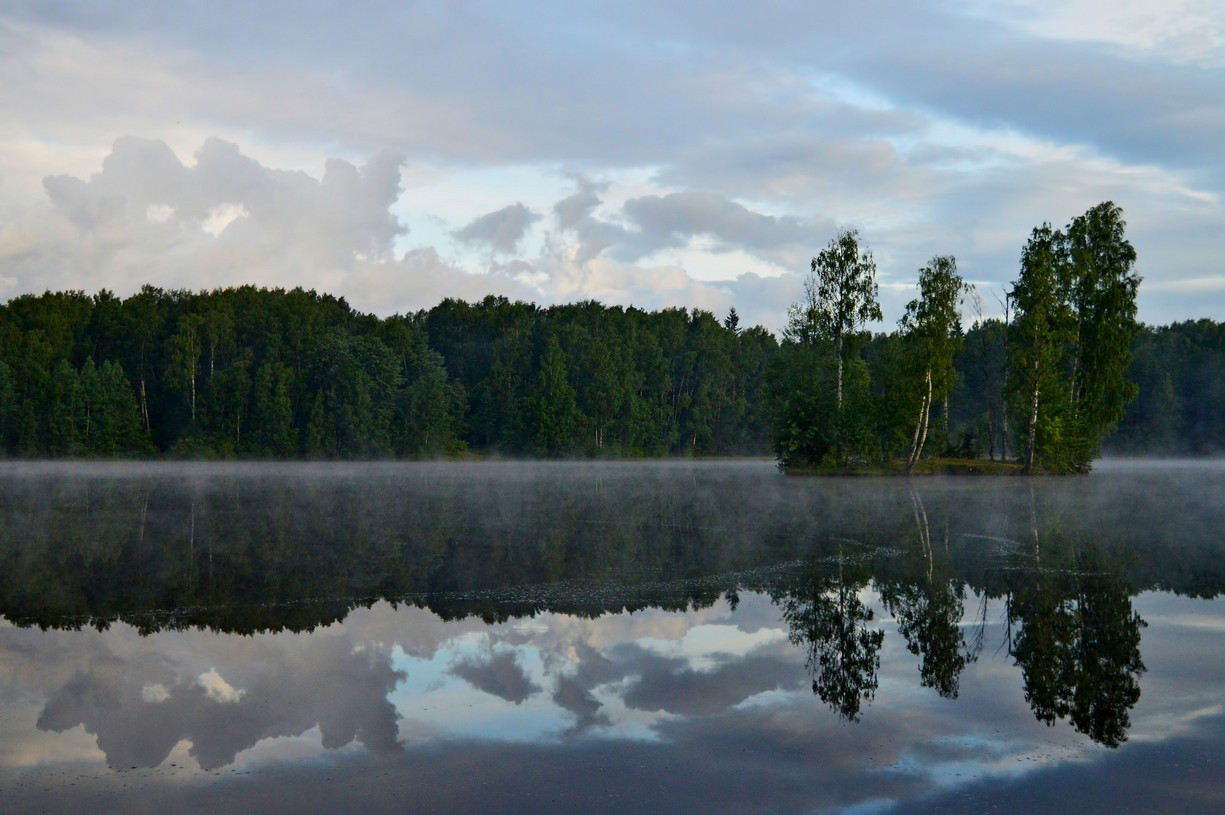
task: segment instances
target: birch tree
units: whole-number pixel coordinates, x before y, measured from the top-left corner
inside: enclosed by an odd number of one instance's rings
[[[1081,457],[1086,463],[1098,454],[1102,439],[1116,427],[1123,416],[1125,407],[1137,394],[1137,387],[1123,377],[1132,359],[1130,348],[1138,329],[1136,318],[1136,299],[1140,278],[1132,271],[1137,258],[1135,250],[1124,236],[1125,225],[1121,208],[1107,200],[1072,221],[1067,230],[1067,252],[1071,270],[1071,296],[1076,315],[1069,397],[1081,437]]]
[[[1054,459],[1063,442],[1067,401],[1066,382],[1061,370],[1064,350],[1068,341],[1072,315],[1066,299],[1068,277],[1064,235],[1045,224],[1034,229],[1022,253],[1021,273],[1010,294],[1016,313],[1008,337],[1008,394],[1023,446],[1022,461],[1025,472],[1032,472],[1042,447],[1046,465],[1055,465]]]
[[[956,377],[953,363],[962,341],[959,306],[968,288],[957,272],[956,261],[952,256],[936,256],[919,273],[920,296],[908,304],[898,327],[914,347],[918,370],[922,371],[923,384],[920,390],[920,403],[906,468],[909,473],[921,456],[926,440],[933,400],[946,401]]]
[[[852,340],[868,323],[884,319],[878,300],[878,287],[875,281],[876,266],[871,252],[860,248],[858,231],[853,229],[840,231],[811,262],[810,273],[805,282],[804,299],[791,307],[785,337],[801,346],[812,347],[829,346],[833,353],[835,368],[835,448],[841,460],[844,396],[844,373],[852,354]]]
[[[1048,224],[1034,230],[1023,252],[1021,275],[1010,296],[1017,315],[1008,340],[1008,391],[1020,438],[1024,440],[1023,464],[1027,473],[1037,465],[1050,472],[1087,472],[1105,436],[1115,428],[1138,389],[1123,376],[1131,360],[1130,344],[1137,331],[1135,302],[1140,279],[1133,271],[1136,252],[1125,237],[1121,208],[1107,200],[1074,219],[1065,231],[1052,230]]]

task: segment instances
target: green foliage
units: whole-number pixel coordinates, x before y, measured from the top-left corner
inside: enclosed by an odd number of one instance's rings
[[[917,416],[911,448],[907,461],[908,468],[912,468],[921,456],[928,437],[928,426],[933,402],[944,402],[948,397],[956,378],[954,358],[962,343],[960,316],[958,308],[968,288],[957,272],[955,259],[950,256],[936,256],[927,267],[920,270],[919,281],[920,297],[909,302],[898,327],[910,349],[908,356],[914,366],[911,375],[917,384],[920,379],[924,385],[914,388],[918,395]],[[941,453],[947,443],[947,438],[937,445]]]
[[[769,373],[768,401],[772,421],[775,451],[781,467],[789,469],[821,466],[832,463],[835,445],[834,424],[831,420],[835,413],[836,405],[835,383],[833,377],[834,366],[830,353],[808,346],[787,341],[775,357]]]
[[[532,450],[537,455],[556,456],[571,452],[571,447],[585,418],[579,409],[575,397],[575,390],[569,381],[564,357],[556,338],[551,338],[529,394],[525,397],[523,410],[526,427],[530,429]]]
[[[974,438],[977,455],[985,455],[990,459],[1003,458],[1011,447],[1007,445],[1008,433],[1005,425],[1004,376],[1006,368],[1007,334],[1008,326],[1000,319],[979,319],[968,331],[953,364],[959,375],[952,399],[954,410],[950,417],[952,428],[963,438]]]
[[[871,442],[870,382],[860,356],[861,332],[866,323],[882,319],[875,279],[876,266],[870,251],[860,249],[856,230],[842,231],[812,260],[810,273],[805,282],[804,299],[790,308],[784,343],[802,351],[791,356],[808,380],[797,382],[792,373],[780,372],[772,379],[776,450],[783,467],[814,467],[827,463],[831,452],[825,442],[832,444],[833,462],[841,465],[874,457],[876,447]],[[832,406],[825,397],[832,374]],[[799,388],[798,392],[782,393],[777,388]]]
[[[1225,401],[1225,324],[1204,319],[1184,322],[1160,328],[1141,327],[1133,343],[1133,359],[1125,377],[1138,385],[1139,397],[1127,407],[1118,433],[1109,440],[1111,450],[1133,454],[1218,454],[1225,450],[1225,411],[1220,410]]]
[[[857,230],[842,230],[811,262],[811,270],[805,284],[805,300],[792,306],[785,335],[790,341],[807,345],[831,342],[841,353],[846,339],[860,330],[867,323],[883,319],[878,300],[878,288],[875,281],[876,265],[870,251],[860,249]]]
[[[1125,238],[1121,209],[1106,201],[1073,220],[1066,231],[1052,230],[1048,224],[1034,230],[1023,252],[1021,275],[1011,294],[1017,317],[1008,334],[1008,409],[1022,445],[1022,458],[1027,469],[1054,472],[1086,471],[1100,451],[1102,441],[1122,419],[1126,405],[1136,396],[1136,387],[1123,377],[1131,360],[1130,345],[1137,332],[1135,299],[1140,279],[1131,271],[1137,255]]]
[[[207,292],[169,291],[147,286],[125,301],[104,290],[91,298],[77,292],[19,297],[0,307],[0,446],[11,456],[113,455],[160,451],[179,456],[297,458],[435,457],[467,449],[525,455],[632,456],[758,453],[765,452],[769,431],[761,397],[766,366],[777,345],[765,329],[728,328],[707,312],[673,309],[652,313],[588,302],[545,309],[492,296],[474,304],[448,299],[429,312],[380,320],[354,311],[341,299],[297,289],[289,291],[244,287]],[[124,424],[111,422],[94,392],[126,393]]]

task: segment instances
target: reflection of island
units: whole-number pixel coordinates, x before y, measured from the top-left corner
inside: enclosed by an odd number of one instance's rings
[[[425,466],[365,474],[287,468],[283,473],[164,478],[26,477],[6,482],[0,493],[0,614],[20,625],[67,628],[127,621],[143,632],[200,628],[237,633],[313,630],[381,599],[427,608],[446,621],[473,617],[495,622],[549,611],[591,617],[622,610],[703,608],[738,591],[761,591],[776,599],[793,643],[803,649],[814,692],[843,717],[855,721],[874,694],[884,637],[862,590],[872,585],[918,663],[919,681],[943,697],[953,698],[981,643],[967,644],[963,631],[967,591],[979,595],[981,624],[991,601],[1002,600],[1011,634],[1007,650],[1021,668],[1027,700],[1042,721],[1064,720],[1103,745],[1123,742],[1139,692],[1141,619],[1131,610],[1131,592],[1156,583],[1208,595],[1225,586],[1215,555],[1192,530],[1142,519],[1157,506],[1150,488],[1105,500],[1089,481],[1039,483],[1034,501],[1028,489],[935,482],[922,495],[897,482],[798,482],[731,467],[464,467]],[[47,707],[44,725],[59,729],[83,722],[102,737],[106,715],[72,699],[130,699],[87,671]],[[562,695],[575,710],[591,708],[591,687],[574,685]],[[164,692],[189,704],[199,689],[169,683]],[[355,730],[383,745],[373,720]],[[523,697],[526,685],[504,691]],[[1161,536],[1136,537],[1158,527]]]

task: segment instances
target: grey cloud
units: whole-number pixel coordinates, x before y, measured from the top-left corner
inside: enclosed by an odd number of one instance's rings
[[[585,263],[598,256],[608,248],[623,243],[627,237],[627,231],[624,226],[595,218],[593,212],[603,202],[598,194],[599,186],[580,178],[578,191],[554,204],[554,213],[560,229],[573,234],[577,241],[576,263]]]
[[[452,297],[475,301],[491,294],[505,296],[513,300],[540,300],[548,297],[539,289],[516,280],[510,268],[491,267],[489,273],[475,273],[442,256],[434,247],[420,247],[406,251],[397,261],[381,263],[364,262],[356,264],[339,290],[332,288],[333,293],[343,294],[355,308],[379,314],[402,313],[431,308],[445,298]]]
[[[883,197],[909,197],[920,189],[926,196],[934,192],[933,185],[944,183],[938,173],[900,153],[885,135],[902,135],[928,127],[929,121],[910,121],[895,134],[879,133],[875,127],[860,129],[838,117],[839,128],[826,126],[827,133],[814,133],[812,127],[767,134],[758,134],[731,142],[706,145],[690,153],[685,160],[660,169],[656,180],[672,186],[715,188],[729,195],[782,202],[794,207],[832,209],[825,201],[835,201],[852,212],[870,201],[881,206]],[[834,210],[828,216],[846,217],[848,213]]]
[[[597,186],[591,182],[581,179],[579,180],[580,189],[571,195],[554,204],[554,210],[559,226],[563,230],[573,229],[591,218],[592,212],[603,202],[599,196]]]
[[[684,246],[694,236],[708,235],[718,239],[720,249],[744,248],[752,250],[774,250],[812,239],[811,229],[799,218],[770,216],[754,212],[720,194],[706,191],[684,191],[663,196],[653,195],[630,199],[624,206],[625,217],[637,228],[637,233],[626,233],[628,245],[614,249],[614,254],[625,260],[634,260],[662,249]]]
[[[710,170],[702,157],[707,148],[751,142],[763,133],[807,134],[818,143],[832,133],[881,136],[881,128],[922,140],[925,114],[937,113],[970,123],[1001,123],[1049,138],[1085,141],[1162,163],[1193,159],[1214,164],[1222,127],[1220,73],[1190,64],[1163,63],[1114,48],[1043,39],[969,9],[896,0],[870,6],[756,6],[697,15],[685,4],[624,3],[606,6],[471,15],[458,8],[383,5],[358,18],[332,14],[324,7],[299,9],[291,25],[273,9],[182,10],[159,16],[127,7],[99,15],[88,3],[56,4],[53,12],[25,6],[6,11],[27,38],[67,34],[123,43],[132,33],[169,55],[190,54],[167,65],[167,74],[188,72],[190,95],[208,103],[213,119],[244,123],[256,114],[265,127],[320,134],[368,147],[393,141],[406,149],[471,161],[523,160],[580,162],[589,166],[649,164]],[[859,87],[914,117],[871,109],[872,104],[830,104],[821,83],[830,79]],[[337,66],[349,77],[348,116],[335,117],[331,94]],[[130,113],[137,103],[108,85],[96,93],[111,111]],[[242,23],[228,28],[225,51],[214,49],[215,15],[232,15]],[[48,117],[66,100],[35,85],[34,94]],[[292,64],[307,78],[290,87],[285,72],[265,69]],[[356,66],[349,56],[357,50],[368,56]],[[274,111],[258,100],[278,97]]]
[[[576,238],[574,261],[581,265],[606,252],[611,259],[631,263],[660,251],[687,247],[695,237],[709,236],[716,240],[714,251],[744,250],[769,262],[793,268],[799,264],[800,247],[811,245],[814,238],[814,225],[792,216],[777,217],[754,211],[718,193],[698,190],[689,190],[662,195],[641,196],[627,200],[614,220],[596,218],[592,213],[602,202],[591,183],[580,180],[580,190],[554,205],[558,226]],[[832,234],[833,226],[822,224]]]
[[[793,690],[804,685],[805,674],[793,649],[784,644],[762,646],[745,656],[715,655],[716,665],[710,670],[694,670],[686,659],[662,656],[633,643],[621,643],[602,653],[584,645],[578,647],[579,666],[573,675],[559,679],[554,697],[555,703],[576,715],[575,732],[608,722],[591,690],[602,684],[625,682],[621,697],[627,707],[648,711],[661,711],[682,716],[708,716],[720,713],[756,694],[771,690]]]
[[[453,234],[460,243],[472,246],[480,246],[504,254],[514,254],[518,252],[521,243],[527,231],[540,217],[521,203],[517,203],[479,217]]]
[[[997,35],[974,42],[957,42],[955,48],[904,48],[855,65],[852,70],[899,100],[924,105],[968,122],[1007,126],[1058,142],[1093,144],[1106,154],[1130,160],[1177,166],[1219,163],[1219,144],[1225,136],[1225,72],[1157,62],[1122,55],[1114,48]]]
[[[530,680],[518,662],[516,651],[500,650],[484,659],[467,658],[457,661],[450,669],[451,674],[463,679],[477,689],[516,704],[520,704],[536,693],[540,692],[541,688]]]
[[[578,667],[572,675],[563,675],[558,678],[552,699],[555,704],[575,715],[576,721],[570,732],[579,733],[594,727],[609,725],[610,720],[591,690],[597,686],[623,678],[623,670],[598,650],[584,643],[575,645],[575,653],[578,659]]]
[[[214,132],[274,145],[370,154],[386,145],[446,167],[530,162],[612,179],[628,167],[677,192],[636,198],[623,211],[600,217],[602,186],[588,182],[552,208],[568,258],[531,258],[530,276],[472,275],[424,245],[410,263],[394,263],[389,250],[405,229],[386,209],[400,183],[393,153],[365,164],[330,163],[322,180],[261,165],[220,143],[205,143],[192,167],[180,167],[164,145],[119,142],[95,180],[79,172],[47,182],[55,217],[9,216],[0,230],[3,293],[69,287],[133,290],[156,272],[158,285],[297,284],[337,291],[356,303],[420,303],[419,291],[467,294],[485,283],[547,301],[604,294],[652,303],[726,308],[738,286],[691,281],[656,293],[650,283],[669,270],[594,269],[596,258],[633,262],[706,236],[717,251],[741,249],[797,275],[838,225],[862,225],[886,279],[905,283],[932,253],[956,253],[966,274],[1003,285],[1015,275],[1017,251],[1030,227],[1046,219],[1060,222],[1102,199],[1116,200],[1128,211],[1146,279],[1157,283],[1219,276],[1225,81],[1213,62],[1177,62],[1143,50],[1042,38],[968,6],[890,1],[869,6],[773,4],[696,14],[693,5],[642,2],[471,13],[461,6],[377,5],[355,18],[305,6],[288,22],[276,8],[210,4],[157,15],[138,3],[99,12],[92,3],[23,4],[0,11],[0,73],[15,80],[0,86],[0,104],[31,131],[89,150],[98,134]],[[1146,293],[1141,287],[1141,319],[1151,322],[1225,313],[1225,297]],[[527,227],[472,221],[473,243],[509,255]],[[10,191],[23,184],[31,161],[53,162],[57,152],[42,142],[0,168]],[[217,205],[238,202],[248,212],[215,240],[199,231]],[[171,204],[176,215],[169,223],[145,223],[147,204]],[[215,48],[219,18],[227,18],[225,49]],[[1000,149],[992,140],[1023,138],[1020,150]],[[429,267],[440,271],[439,280],[413,276]],[[625,285],[600,287],[612,275]]]

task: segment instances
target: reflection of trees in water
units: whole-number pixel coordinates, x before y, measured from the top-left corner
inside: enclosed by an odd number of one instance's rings
[[[921,685],[935,689],[941,697],[954,698],[958,696],[960,675],[968,663],[975,659],[977,652],[967,647],[960,624],[964,615],[965,583],[952,576],[952,565],[947,545],[947,518],[945,525],[945,545],[939,557],[933,548],[927,512],[921,495],[912,488],[910,494],[918,540],[918,563],[914,562],[914,546],[899,556],[912,562],[911,579],[877,582],[883,605],[894,618],[910,652],[920,658]]]
[[[867,582],[866,578],[848,579],[844,573],[842,554],[840,549],[837,574],[810,577],[774,596],[782,611],[782,618],[789,628],[789,641],[807,651],[806,668],[811,675],[813,692],[841,716],[852,721],[858,721],[862,702],[870,702],[878,686],[877,674],[885,631],[867,627],[874,620],[874,612],[861,601],[859,594]]]
[[[1131,708],[1140,700],[1139,674],[1145,670],[1139,648],[1144,620],[1132,609],[1132,588],[1123,576],[1120,563],[1106,552],[1106,530],[1099,529],[1088,535],[1064,531],[1057,513],[1041,517],[1032,485],[1028,491],[1027,536],[1032,544],[1017,548],[1010,558],[1006,596],[1007,650],[1021,668],[1025,698],[1037,718],[1049,725],[1067,718],[1077,731],[1104,745],[1115,748],[1126,740]]]
[[[1140,698],[1139,674],[1145,670],[1139,648],[1144,621],[1133,609],[1126,585],[1111,569],[1099,549],[1092,548],[1076,552],[1070,570],[1043,569],[1021,571],[1007,600],[1007,617],[1010,629],[1019,624],[1019,631],[1011,638],[1009,652],[1021,667],[1025,697],[1037,718],[1050,725],[1066,717],[1077,731],[1106,746],[1116,747],[1125,741],[1130,724],[1130,711]]]
[[[872,582],[918,664],[920,682],[945,698],[958,696],[962,674],[982,647],[989,599],[1005,598],[1009,652],[1021,669],[1027,699],[1043,722],[1065,720],[1103,745],[1123,742],[1139,692],[1141,621],[1129,599],[1136,587],[1191,581],[1198,595],[1219,591],[1217,552],[1168,522],[1144,539],[1146,492],[1113,503],[1094,499],[1091,480],[1035,482],[1032,489],[975,480],[924,483],[783,479],[759,485],[733,470],[599,469],[455,470],[424,468],[396,478],[23,479],[6,481],[0,491],[0,614],[20,624],[65,627],[125,620],[147,633],[164,628],[205,627],[227,632],[306,630],[344,618],[352,608],[383,598],[427,607],[447,620],[475,615],[492,622],[549,611],[587,616],[649,607],[676,610],[704,607],[740,591],[765,591],[778,602],[793,643],[804,650],[815,693],[843,717],[855,721],[875,692],[884,634],[859,596]],[[970,589],[980,596],[978,637],[962,633]]]
[[[927,583],[881,586],[882,602],[896,620],[899,632],[906,640],[908,650],[920,658],[919,670],[922,686],[934,688],[941,697],[958,698],[960,673],[977,657],[967,646],[960,626],[964,613],[964,584],[948,580]]]

